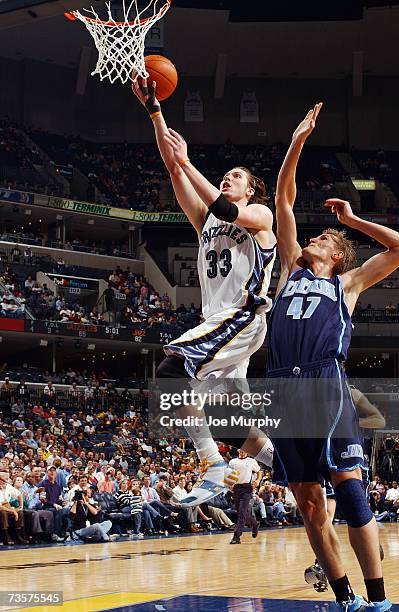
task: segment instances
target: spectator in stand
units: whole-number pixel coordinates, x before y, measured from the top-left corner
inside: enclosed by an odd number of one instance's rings
[[[70,425],[75,431],[82,427],[82,423],[80,419],[78,418],[77,414],[73,414],[71,419],[69,419],[69,423]]]
[[[10,484],[9,479],[9,473],[2,471],[0,474],[0,522],[1,538],[4,545],[8,546],[10,543],[9,529],[11,525],[15,530],[14,542],[17,544],[25,545],[29,542],[23,538],[21,534],[23,525],[23,497],[21,492]]]
[[[158,479],[154,486],[157,493],[161,502],[166,506],[173,506],[178,507],[177,504],[172,501],[173,495],[173,489],[169,486],[168,481],[169,480],[168,475],[161,474]]]
[[[53,514],[54,522],[54,532],[53,541],[64,541],[64,536],[63,527],[65,513],[62,504],[62,497],[63,491],[61,486],[56,481],[57,472],[56,467],[50,465],[47,470],[46,478],[45,478],[38,483],[38,487],[45,490],[38,496],[42,505],[42,509],[50,510]],[[34,470],[34,480],[38,479]]]
[[[57,457],[55,457],[52,462],[52,466],[56,468],[56,481],[60,486],[63,492],[66,490],[67,486],[67,480],[65,472],[63,468],[62,467],[62,462],[61,458]]]
[[[397,481],[393,481],[391,487],[387,490],[385,498],[385,507],[388,512],[394,511],[396,513],[399,509],[399,490]]]
[[[161,475],[161,466],[158,462],[154,464],[152,474],[151,472],[150,479],[150,486],[154,488],[156,484],[159,480]]]
[[[385,512],[384,507],[384,501],[380,494],[377,490],[374,490],[370,491],[370,507],[372,511],[376,516],[377,517],[381,514]]]
[[[71,387],[68,391],[68,396],[70,403],[71,407],[78,407],[81,396],[81,392],[79,388],[78,389],[77,384],[76,382],[72,382],[72,386]]]
[[[90,380],[89,380],[86,387],[85,387],[83,392],[85,401],[88,407],[93,405],[94,393],[94,389]]]
[[[98,488],[99,493],[105,493],[116,494],[116,488],[115,483],[113,477],[113,470],[108,468],[107,468],[104,475],[103,479],[99,481],[97,488]]]
[[[132,537],[141,539],[145,536],[141,532],[141,527],[143,516],[143,504],[140,492],[140,488],[136,486],[135,488],[131,488],[133,495],[130,502],[132,521],[133,519],[133,530]]]
[[[60,311],[64,309],[66,305],[65,300],[63,295],[60,295],[57,299],[55,305],[56,311],[60,312]]]
[[[212,519],[215,523],[217,525],[222,528],[227,528],[233,532],[235,528],[235,525],[226,512],[236,515],[236,511],[228,500],[226,494],[222,493],[212,499],[207,505],[206,503],[207,512]]]
[[[64,428],[61,421],[59,419],[55,418],[54,418],[50,430],[51,433],[56,436],[62,436],[64,432]]]
[[[56,400],[56,392],[54,387],[52,381],[48,381],[47,385],[44,387],[43,391],[42,402],[43,400],[43,405],[47,407],[52,407],[54,404]]]
[[[1,388],[1,399],[6,402],[9,403],[11,402],[12,393],[13,391],[13,387],[11,383],[10,382],[9,377],[6,377],[3,384]]]
[[[54,517],[51,511],[42,509],[42,505],[39,497],[40,493],[44,493],[44,488],[37,487],[34,483],[34,476],[30,471],[26,476],[24,481],[20,489],[23,496],[25,531],[32,537],[31,544],[41,543],[43,541],[52,541],[54,525]],[[14,487],[18,484],[18,479],[16,479]]]
[[[133,524],[133,535],[138,538],[144,538],[140,531],[142,519],[142,514],[143,502],[140,494],[133,494],[131,485],[127,480],[123,480],[120,485],[118,493],[114,495],[119,509],[126,518],[128,522]]]
[[[15,391],[15,396],[16,400],[20,402],[24,407],[29,403],[30,397],[30,392],[28,388],[24,379],[21,379]]]
[[[35,284],[35,282],[30,274],[26,279],[24,283],[25,291],[25,296],[28,297],[32,291],[33,288]]]
[[[21,414],[17,415],[19,416],[12,422],[12,424],[16,429],[18,433],[20,433],[26,429],[26,425],[24,419],[23,421],[24,416],[22,412]]]
[[[20,399],[17,399],[11,406],[11,412],[12,416],[17,415],[21,415],[23,416],[25,411],[25,407],[22,403]]]
[[[383,498],[385,498],[386,489],[385,486],[378,475],[377,474],[371,484],[371,489],[374,490],[378,491]]]
[[[34,435],[32,431],[24,431],[21,436],[21,438],[25,443],[28,448],[32,450],[36,450],[38,449],[38,445],[37,441],[33,438]]]
[[[140,507],[142,511],[142,519],[145,529],[145,533],[149,535],[153,535],[157,533],[155,529],[155,522],[158,526],[162,520],[160,514],[146,502],[143,502],[143,498],[141,492],[142,485],[137,479],[133,479],[131,489],[137,503],[139,503],[138,496],[141,502]]]
[[[264,485],[260,488],[259,493],[260,498],[262,499],[265,505],[266,512],[267,516],[267,519],[270,524],[275,524],[277,522],[274,516],[273,509],[274,504],[275,500],[274,494],[272,488],[272,484],[267,480]]]
[[[141,494],[142,498],[145,503],[145,507],[149,509],[152,515],[152,518],[160,518],[160,522],[162,522],[161,517],[162,519],[175,518],[178,516],[178,513],[172,511],[165,506],[160,500],[160,498],[157,492],[154,488],[150,487],[150,476],[144,476],[143,481],[143,485],[141,489]],[[155,511],[157,516],[152,513]]]
[[[188,495],[188,493],[185,487],[186,485],[186,478],[182,476],[178,479],[178,483],[173,489],[173,493],[172,502],[176,504],[181,504]],[[196,525],[196,523],[198,516],[198,507],[190,507],[185,509],[187,512],[187,521],[189,530],[193,533],[197,533],[202,530]]]

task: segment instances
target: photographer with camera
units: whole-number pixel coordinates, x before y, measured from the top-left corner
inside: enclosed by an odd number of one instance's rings
[[[76,484],[72,487],[70,489],[67,493],[67,501],[69,506],[71,506],[73,502],[73,500],[75,496],[76,491],[80,490],[81,491],[87,489],[89,486],[88,479],[86,474],[81,474],[78,479],[77,484]]]
[[[72,500],[72,506],[70,510],[70,515],[72,523],[72,527],[73,535],[87,542],[111,541],[117,538],[112,535],[110,537],[108,533],[112,527],[112,522],[108,520],[99,523],[95,522],[95,518],[101,510],[94,505],[90,498],[90,494],[89,490],[85,490],[77,489]]]

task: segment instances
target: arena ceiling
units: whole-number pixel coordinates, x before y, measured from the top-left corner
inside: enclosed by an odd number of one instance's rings
[[[198,76],[214,76],[219,56],[227,55],[227,76],[298,77],[341,77],[352,74],[353,52],[363,51],[363,74],[377,76],[397,76],[399,72],[399,46],[396,41],[399,28],[399,6],[362,8],[361,18],[342,19],[337,21],[266,21],[260,16],[257,22],[232,20],[233,10],[225,7],[230,5],[237,10],[237,2],[224,0],[206,1],[175,0],[174,4],[164,19],[165,54],[173,60],[181,75]],[[68,22],[63,16],[63,11],[90,5],[92,0],[59,0],[33,5],[36,0],[21,0],[30,4],[21,9],[0,14],[0,56],[15,60],[32,59],[70,67],[78,66],[81,48],[85,46],[93,47],[92,39],[82,24]],[[251,5],[252,13],[267,2],[251,3],[240,0],[240,7]],[[181,8],[181,4],[205,7],[211,4],[219,10],[204,8]],[[15,1],[20,8],[19,0],[0,0],[0,7]],[[315,19],[321,17],[318,13],[313,15]]]

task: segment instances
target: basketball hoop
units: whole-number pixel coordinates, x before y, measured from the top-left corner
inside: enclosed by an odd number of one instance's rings
[[[163,17],[171,5],[172,0],[146,0],[147,5],[140,9],[138,5],[138,0],[132,0],[128,6],[123,1],[123,21],[115,21],[111,11],[111,2],[106,2],[108,20],[101,20],[94,9],[83,9],[87,15],[77,10],[65,13],[65,17],[72,21],[79,20],[83,22],[93,38],[98,52],[98,59],[95,69],[91,74],[98,74],[101,81],[108,78],[112,84],[119,79],[123,84],[129,80],[136,81],[139,76],[146,78],[148,74],[145,68],[144,58],[145,40],[147,33],[158,20]]]

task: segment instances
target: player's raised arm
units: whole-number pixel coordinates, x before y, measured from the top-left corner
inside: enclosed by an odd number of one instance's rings
[[[273,217],[271,211],[262,204],[252,204],[248,208],[247,204],[250,199],[255,193],[255,189],[249,185],[244,198],[234,202],[223,193],[225,188],[219,189],[207,180],[195,167],[190,161],[187,150],[187,144],[182,136],[170,128],[168,134],[165,134],[164,139],[174,151],[175,159],[176,163],[180,166],[197,194],[214,216],[222,221],[233,222],[240,226],[259,231],[263,230],[271,231],[273,222]],[[236,168],[230,174],[234,174],[234,171],[240,172],[241,168]],[[232,177],[227,182],[227,186],[230,182]]]
[[[170,175],[175,194],[180,206],[199,235],[202,229],[207,212],[207,208],[195,191],[179,165],[175,160],[174,152],[164,137],[168,132],[168,128],[162,113],[160,104],[156,97],[156,83],[154,82],[148,87],[147,82],[144,78],[141,85],[137,81],[132,83],[132,91],[141,103],[147,110],[153,123],[158,147],[163,160]]]
[[[345,291],[350,298],[350,302],[356,301],[359,294],[382,280],[388,276],[399,267],[399,232],[379,224],[367,221],[354,214],[348,201],[333,198],[326,201],[325,206],[331,209],[336,215],[340,223],[359,231],[380,243],[386,250],[370,258],[362,265],[342,274],[342,279]]]
[[[284,284],[297,260],[301,255],[301,249],[297,241],[297,231],[293,208],[296,197],[296,171],[298,162],[303,146],[307,139],[314,129],[316,120],[323,103],[318,103],[307,114],[303,121],[298,126],[293,134],[291,143],[279,173],[276,192],[276,205],[277,237],[279,254],[281,263],[281,282],[278,284]]]

